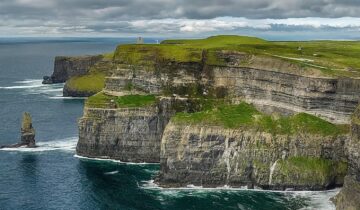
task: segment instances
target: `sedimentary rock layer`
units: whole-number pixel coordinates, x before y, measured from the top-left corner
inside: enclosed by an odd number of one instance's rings
[[[242,98],[249,102],[260,105],[264,105],[278,107],[295,112],[304,112],[318,116],[335,123],[349,123],[350,116],[355,109],[360,99],[360,80],[347,78],[326,78],[308,77],[273,71],[255,69],[243,68],[215,67],[213,71],[214,86],[223,86],[227,88],[230,95],[236,97]]]
[[[344,176],[346,172],[346,158],[343,148],[348,136],[321,136],[302,133],[295,135],[275,135],[251,129],[225,129],[221,127],[206,126],[202,125],[195,126],[183,125],[170,122],[164,132],[161,145],[161,171],[158,180],[162,186],[186,186],[191,184],[196,185],[215,187],[227,185],[234,186],[257,186],[266,189],[278,189],[283,190],[290,188],[297,190],[320,190],[342,185]]]
[[[344,185],[342,189],[339,193],[333,200],[336,205],[336,210],[355,210],[360,209],[360,149],[360,107],[358,107],[354,114],[352,118],[351,131],[351,138],[346,144],[346,150],[349,162],[349,174],[345,177],[345,181]]]
[[[113,92],[120,91],[128,87],[137,88],[149,93],[153,93],[157,94],[166,92],[178,94],[185,96],[193,94],[195,90],[199,95],[207,95],[211,94],[216,97],[228,97],[234,100],[244,100],[258,106],[267,107],[275,107],[289,113],[303,112],[315,115],[332,122],[336,123],[345,124],[350,122],[350,116],[355,109],[360,99],[360,80],[351,78],[339,78],[319,77],[303,76],[295,74],[285,73],[282,71],[275,71],[241,67],[217,66],[209,66],[203,67],[191,64],[192,71],[179,70],[177,66],[166,65],[166,69],[172,69],[172,71],[168,70],[150,71],[138,71],[134,72],[121,70],[117,72],[117,76],[107,78],[105,88],[106,91]]]
[[[160,154],[160,140],[164,129],[169,117],[160,106],[153,106],[142,108],[123,108],[113,109],[85,108],[84,115],[79,121],[79,139],[76,150],[77,154],[89,157],[107,158],[120,160],[127,162],[141,162],[158,163]]]
[[[54,67],[54,71],[50,77],[46,76],[45,75],[43,83],[45,84],[58,83],[62,83],[66,82],[69,78],[76,76],[81,76],[87,74],[91,66],[100,61],[103,57],[104,56],[98,55],[94,56],[83,56],[73,57],[59,56],[55,57]]]

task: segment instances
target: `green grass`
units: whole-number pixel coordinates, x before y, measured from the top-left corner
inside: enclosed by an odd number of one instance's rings
[[[115,104],[116,97],[115,96],[111,96],[107,95],[102,92],[100,92],[88,98],[85,103],[86,107],[97,108],[106,108],[111,107],[112,104]]]
[[[346,175],[347,171],[347,163],[340,161],[334,161],[326,159],[320,158],[299,156],[297,157],[291,157],[285,160],[281,160],[277,163],[281,174],[289,179],[294,179],[296,176],[296,183],[305,183],[309,184],[314,183],[322,183],[324,184],[330,181],[331,177],[335,176],[342,177]]]
[[[109,52],[111,53],[105,53],[103,54],[103,58],[107,60],[112,60],[114,56],[114,52]]]
[[[125,95],[127,96],[122,96],[117,98],[116,102],[118,107],[142,107],[151,105],[155,103],[156,99],[157,98],[153,95]]]
[[[156,63],[162,62],[168,60],[180,62],[201,62],[201,49],[188,48],[188,47],[172,45],[163,44],[159,45],[149,44],[144,44],[142,45],[122,45],[118,46],[115,52],[115,61],[122,63],[126,63],[134,65],[140,65],[147,66],[152,69]]]
[[[244,127],[259,129],[274,134],[292,134],[304,132],[305,133],[318,134],[323,136],[336,135],[349,132],[348,126],[340,125],[336,125],[321,119],[315,116],[304,113],[300,113],[289,117],[275,117],[263,114],[257,110],[251,105],[243,102],[238,105],[229,105],[221,104],[212,109],[205,110],[200,112],[192,113],[178,113],[173,117],[173,122],[185,124],[200,124],[222,126],[226,128],[235,128],[233,129]]]
[[[165,40],[159,45],[120,45],[115,52],[114,56],[114,60],[121,63],[127,63],[137,65],[149,66],[152,70],[158,61],[193,62],[202,62],[202,55],[206,55],[206,63],[213,65],[222,65],[227,62],[217,55],[219,51],[242,52],[260,57],[254,63],[267,57],[278,61],[278,67],[284,64],[280,62],[287,62],[305,70],[310,69],[309,73],[315,71],[319,74],[326,76],[338,76],[355,77],[360,76],[360,41],[320,41],[286,42],[273,42],[253,37],[237,36],[215,36],[204,39],[182,40]],[[314,60],[313,62],[307,61],[300,61],[289,58]],[[242,65],[247,66],[252,65],[246,59]],[[288,58],[281,58],[277,56],[290,57]],[[300,46],[302,50],[297,50]]]
[[[73,77],[67,81],[67,85],[70,89],[85,92],[89,92],[96,93],[102,90],[104,86],[105,80],[105,74],[101,72],[93,72],[86,75],[82,76]]]
[[[116,97],[117,96],[111,96],[106,94],[102,92],[101,92],[89,97],[86,101],[86,105],[87,107],[96,108],[126,108],[143,107],[153,105],[156,101],[156,97],[153,95],[128,95]]]

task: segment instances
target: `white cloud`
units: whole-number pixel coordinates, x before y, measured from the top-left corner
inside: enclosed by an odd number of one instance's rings
[[[127,20],[87,21],[64,21],[52,20],[46,21],[34,19],[30,19],[22,21],[12,20],[6,21],[6,24],[0,24],[0,35],[36,35],[40,34],[49,36],[63,34],[71,35],[73,34],[85,36],[91,34],[105,35],[114,34],[134,34],[166,36],[175,34],[188,36],[191,35],[198,35],[210,33],[236,33],[242,30],[252,30],[266,32],[285,30],[303,30],[322,29],[320,30],[336,29],[346,31],[358,31],[360,28],[360,18],[349,17],[339,18],[298,18],[276,19],[251,19],[240,17],[220,17],[211,19],[177,19],[169,18],[165,19],[135,20],[125,21]]]

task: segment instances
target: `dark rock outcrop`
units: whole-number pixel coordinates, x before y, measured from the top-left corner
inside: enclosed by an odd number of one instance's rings
[[[24,112],[22,121],[21,130],[21,142],[13,145],[1,146],[1,148],[12,148],[23,147],[25,146],[29,148],[33,148],[36,147],[35,140],[35,130],[32,125],[32,119],[29,113],[25,112]]]
[[[158,179],[159,184],[166,187],[181,187],[189,185],[216,187],[227,185],[235,187],[244,186],[252,187],[256,186],[265,189],[271,189],[284,190],[288,188],[296,190],[323,190],[342,185],[347,167],[345,153],[343,148],[348,135],[332,136],[324,136],[301,133],[294,135],[276,135],[252,129],[226,129],[222,127],[201,125],[195,126],[170,122],[164,132],[161,145],[161,170]]]
[[[63,97],[88,97],[93,95],[97,93],[98,92],[90,91],[84,91],[76,89],[71,88],[68,83],[65,83],[63,90]]]
[[[69,78],[76,76],[81,76],[87,74],[89,71],[91,66],[102,60],[103,56],[101,55],[96,55],[94,56],[83,56],[73,57],[59,56],[55,57],[54,68],[53,74],[50,76],[44,76],[43,79],[43,84],[62,83],[66,82]]]
[[[84,115],[79,121],[79,139],[76,150],[77,154],[83,156],[110,159],[115,159],[126,162],[139,162],[158,163],[160,160],[160,140],[164,129],[169,119],[166,109],[166,104],[159,104],[149,107],[108,109],[90,108],[85,108]]]
[[[333,201],[336,205],[337,210],[360,210],[360,105],[355,112],[352,118],[351,131],[351,139],[347,142],[346,146],[349,163],[349,173],[345,178],[345,182],[343,187],[339,194],[333,198]]]

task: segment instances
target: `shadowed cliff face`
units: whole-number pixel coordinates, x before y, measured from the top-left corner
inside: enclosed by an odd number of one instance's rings
[[[69,78],[76,76],[80,76],[84,75],[88,73],[91,66],[98,62],[102,59],[102,55],[99,55],[95,56],[91,56],[73,57],[69,57],[59,56],[55,57],[54,68],[54,70],[53,74],[49,77],[44,77],[44,79],[43,83],[47,84],[56,83],[62,83],[66,82]]]
[[[226,129],[222,127],[201,125],[196,126],[173,123],[169,123],[164,132],[161,145],[161,171],[158,182],[164,186],[186,186],[191,184],[205,186],[215,187],[227,185],[236,186],[261,187],[265,189],[276,189],[283,190],[290,188],[297,190],[320,190],[342,185],[347,166],[344,150],[341,149],[347,139],[347,135],[333,136],[324,136],[301,133],[294,135],[276,135],[252,129]]]
[[[359,201],[360,195],[360,107],[358,107],[354,114],[352,118],[351,131],[351,139],[347,143],[346,148],[349,161],[349,174],[345,177],[345,181],[344,185],[342,189],[337,196],[333,198],[334,203],[336,204],[337,210],[355,210],[360,209],[360,199]]]
[[[126,162],[139,162],[158,163],[160,155],[160,140],[164,129],[170,117],[168,111],[166,102],[146,107],[120,108],[115,109],[85,108],[84,115],[79,121],[79,140],[76,151],[78,155],[82,155],[88,157],[107,158],[114,159]]]

